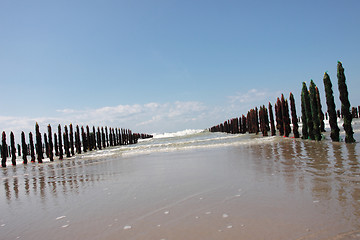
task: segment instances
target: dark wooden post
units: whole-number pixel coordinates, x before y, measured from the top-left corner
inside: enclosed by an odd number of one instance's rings
[[[105,127],[106,141],[106,146],[109,147],[109,143],[108,130],[106,125]]]
[[[24,165],[25,164],[27,164],[27,155],[28,151],[26,142],[25,138],[25,134],[22,130],[21,136],[22,146],[22,151],[23,155],[22,156]]]
[[[85,134],[84,128],[82,125],[81,130],[82,137],[83,147],[83,152],[87,152],[87,145],[88,147],[86,132]]]
[[[311,80],[309,88],[310,95],[311,113],[312,111],[313,126],[314,136],[316,141],[320,141],[321,139],[320,122],[318,108],[316,94],[315,86],[316,87],[315,83]]]
[[[19,157],[21,157],[21,149],[20,144],[17,144],[17,152]]]
[[[10,141],[11,149],[12,165],[15,166],[16,166],[16,152],[15,141],[13,132],[11,132],[10,135]]]
[[[96,133],[95,126],[93,126],[93,132],[92,137],[93,147],[95,151],[97,149],[96,138]]]
[[[43,156],[42,147],[42,138],[39,130],[39,126],[37,122],[35,126],[36,134],[36,147],[38,163],[42,163]]]
[[[325,89],[326,101],[327,106],[327,110],[329,117],[329,123],[331,130],[330,136],[332,140],[332,141],[336,141],[336,142],[340,140],[340,138],[339,134],[340,130],[337,123],[336,106],[334,100],[333,94],[332,85],[329,75],[325,72],[323,80]]]
[[[86,127],[87,133],[87,135],[86,139],[87,137],[88,149],[90,151],[92,151],[92,142],[91,144],[92,139],[90,135],[90,130],[88,124]]]
[[[49,123],[48,128],[48,141],[49,147],[48,152],[49,150],[49,157],[50,161],[53,161],[54,160],[53,153],[53,147],[52,132],[51,126]]]
[[[59,123],[58,128],[58,132],[59,148],[59,159],[62,160],[63,158],[63,152],[62,137],[61,126]]]
[[[8,153],[8,149],[6,141],[6,134],[4,130],[2,133],[2,140],[1,151],[2,163],[2,167],[6,167],[6,162]]]
[[[293,130],[294,136],[295,138],[299,138],[298,124],[298,120],[296,111],[295,100],[293,95],[290,91],[290,98],[289,96],[290,102],[291,114],[292,118]]]
[[[274,136],[276,135],[276,131],[275,127],[274,120],[273,112],[271,103],[269,101],[269,107],[270,123],[271,131],[271,135]]]
[[[345,75],[344,74],[344,69],[341,62],[338,62],[337,69],[338,87],[340,96],[341,106],[341,113],[343,116],[344,121],[343,125],[345,132],[345,142],[347,143],[351,143],[356,141],[353,137],[354,131],[353,133],[352,124],[352,117],[350,111],[350,102],[348,98],[348,93]]]
[[[59,156],[59,152],[58,141],[57,135],[58,134],[54,133],[54,144],[55,152],[55,156]]]
[[[309,92],[308,90],[305,82],[303,82],[303,91],[305,107],[306,119],[307,127],[308,131],[308,135],[311,140],[315,140],[314,131],[314,126],[311,108],[311,106]],[[303,121],[304,123],[304,118]]]
[[[102,149],[102,145],[101,136],[100,129],[98,126],[97,131],[97,144],[100,151]]]
[[[318,108],[319,119],[320,123],[320,131],[323,132],[327,132],[325,131],[324,114],[322,110],[322,106],[321,103],[320,94],[318,89],[316,85],[315,87],[316,95],[317,104]]]
[[[63,134],[64,143],[65,153],[67,158],[72,156],[70,154],[69,144],[70,146],[69,142],[68,133],[68,129],[66,125],[65,124],[64,130],[65,128],[65,132]]]
[[[102,139],[103,148],[106,148],[106,139],[104,131],[104,129],[105,128],[101,127],[101,131]]]
[[[109,138],[110,146],[113,146],[112,135],[112,130],[110,126],[109,131]]]
[[[31,162],[35,162],[35,151],[33,139],[33,135],[30,131],[29,136],[30,148]]]
[[[44,133],[44,139],[45,147],[45,151],[47,158],[50,158],[49,152],[49,148],[47,135],[48,134]]]
[[[245,134],[246,133],[248,129],[247,128],[247,120],[245,116],[246,115],[242,115],[242,120],[243,132],[241,133]]]
[[[69,126],[70,132],[69,136],[70,140],[69,142],[70,146],[71,154],[72,156],[75,155],[74,148],[74,138],[73,127],[71,123],[70,124]]]
[[[77,134],[76,139],[76,150],[78,154],[81,154],[81,147],[80,132],[78,124],[76,127],[76,136]]]
[[[286,101],[283,94],[281,94],[281,107],[282,119],[284,130],[284,136],[288,138],[291,131],[290,125],[289,110],[287,100]]]
[[[284,125],[283,121],[282,106],[281,102],[279,98],[277,98],[277,101],[275,105],[275,108],[276,122],[277,123],[276,128],[279,130],[280,136],[284,136]]]

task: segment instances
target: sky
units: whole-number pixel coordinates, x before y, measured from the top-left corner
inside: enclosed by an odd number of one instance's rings
[[[153,133],[173,132],[188,129],[205,129],[231,118],[240,116],[253,107],[275,102],[282,92],[288,98],[290,91],[294,94],[299,116],[301,84],[312,79],[319,88],[324,111],[326,111],[323,82],[323,75],[326,70],[332,81],[337,108],[340,108],[337,86],[336,67],[338,60],[343,63],[348,86],[350,103],[355,106],[360,105],[360,97],[357,93],[360,88],[360,0],[335,1],[331,0],[238,1],[138,0],[125,1],[99,0],[33,0],[29,1],[9,0],[0,0],[0,131],[34,131],[35,122],[39,123],[41,131],[46,131],[47,124],[64,124],[106,126],[132,129],[134,132]]]

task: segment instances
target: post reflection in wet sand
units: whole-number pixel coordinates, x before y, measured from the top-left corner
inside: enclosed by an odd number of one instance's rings
[[[278,142],[269,144],[268,146],[254,147],[254,153],[260,154],[259,159],[270,159],[273,155],[274,162],[281,165],[266,164],[272,167],[272,171],[280,173],[288,187],[289,193],[296,189],[303,189],[305,185],[305,181],[309,181],[314,203],[325,206],[326,211],[337,211],[341,208],[341,213],[345,219],[353,220],[357,228],[360,229],[360,224],[359,220],[360,214],[360,177],[359,146],[356,144],[348,144],[324,142],[304,141],[293,139],[283,139]],[[280,157],[281,161],[277,161]],[[259,161],[259,164],[264,164]]]

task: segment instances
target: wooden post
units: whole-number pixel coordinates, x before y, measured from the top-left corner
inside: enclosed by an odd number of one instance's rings
[[[289,112],[289,108],[287,99],[284,99],[283,93],[282,96],[282,112],[283,116],[284,132],[284,136],[288,138],[291,132],[290,121]]]
[[[30,148],[31,162],[35,162],[35,151],[33,139],[33,135],[30,131],[29,136]]]
[[[74,148],[74,136],[72,123],[71,122],[69,126],[70,130],[70,134],[69,135],[70,141],[69,141],[71,153],[72,156],[75,155]]]
[[[92,141],[94,150],[98,149],[97,148],[96,139],[96,131],[94,125],[93,128]]]
[[[12,165],[15,166],[16,166],[16,154],[15,141],[13,132],[11,132],[10,135],[10,141],[11,149]]]
[[[108,130],[106,125],[105,127],[106,141],[106,146],[109,147],[109,143]]]
[[[48,138],[49,150],[48,148],[49,153],[49,157],[50,161],[53,161],[54,160],[53,153],[53,147],[52,132],[51,126],[52,125],[48,124]]]
[[[102,149],[102,145],[101,136],[100,129],[98,126],[97,131],[97,144],[100,151]]]
[[[104,131],[104,129],[105,128],[101,127],[101,131],[102,139],[103,148],[106,148],[106,139]]]
[[[309,87],[310,96],[311,112],[312,113],[313,125],[314,136],[316,141],[320,141],[321,139],[321,135],[320,122],[318,108],[317,103],[316,92],[315,88],[316,86],[312,79]]]
[[[70,147],[68,135],[68,129],[66,125],[65,126],[64,128],[65,130],[64,134],[63,132],[64,146],[66,157],[71,157],[69,147]]]
[[[344,121],[343,126],[343,127],[345,131],[345,142],[347,143],[351,143],[356,141],[353,137],[354,131],[353,133],[352,122],[352,117],[350,111],[350,106],[351,106],[350,102],[348,98],[348,93],[345,75],[344,74],[344,69],[341,62],[338,62],[337,69],[338,86],[341,104],[341,113],[343,116]]]
[[[320,94],[318,89],[316,85],[315,87],[316,95],[317,104],[318,108],[319,119],[320,123],[320,131],[322,132],[326,132],[325,129],[324,117],[324,113],[322,111],[322,107],[321,103]]]
[[[282,108],[282,104],[279,98],[277,98],[277,101],[275,105],[275,111],[277,126],[276,124],[278,131],[279,129],[280,136],[284,136],[284,126],[283,117]]]
[[[82,125],[81,130],[82,138],[83,148],[83,152],[87,152],[87,147],[88,149],[87,145],[88,147],[86,132],[85,134],[84,128]]]
[[[21,149],[20,144],[17,144],[17,152],[19,157],[21,157]]]
[[[58,140],[59,144],[59,159],[62,160],[63,158],[63,152],[62,137],[61,126],[59,123],[58,128],[58,138],[59,142]]]
[[[58,141],[57,135],[58,134],[54,133],[54,144],[55,152],[55,156],[59,156],[59,152]]]
[[[42,145],[42,138],[39,130],[39,126],[37,122],[35,126],[36,134],[36,147],[38,163],[42,163],[43,156]]]
[[[269,101],[269,109],[270,121],[271,135],[274,136],[276,135],[276,127],[275,129],[274,119],[272,107],[271,103]]]
[[[86,127],[87,133],[86,137],[88,146],[88,150],[91,151],[92,151],[92,142],[91,144],[92,139],[90,135],[90,130],[88,124]]]
[[[332,140],[333,141],[337,142],[341,139],[340,138],[339,134],[340,130],[337,123],[336,106],[334,100],[333,94],[332,85],[329,75],[325,72],[323,79],[325,90],[327,109],[329,110],[327,110],[329,117],[329,123],[331,130],[330,136]]]
[[[22,146],[22,152],[23,164],[27,164],[27,155],[28,151],[26,142],[25,138],[25,134],[22,130],[21,136]]]
[[[295,138],[299,138],[298,123],[296,111],[295,100],[293,95],[290,91],[290,98],[289,96],[290,102],[291,114],[292,118],[293,130],[294,136]]]
[[[6,134],[4,130],[2,133],[2,140],[1,151],[2,163],[2,167],[6,167],[6,162],[8,153],[8,149],[6,141]]]
[[[44,136],[45,150],[47,158],[50,158],[49,152],[49,148],[47,135],[48,134],[44,133]]]
[[[77,133],[76,140],[76,150],[78,154],[81,154],[81,147],[80,132],[78,124],[76,127],[76,135]]]
[[[315,140],[314,131],[314,126],[311,108],[311,106],[309,92],[308,90],[305,82],[303,82],[303,90],[302,88],[303,93],[305,106],[306,120],[308,132],[308,135],[311,140]],[[304,119],[303,117],[303,121],[304,123]],[[304,133],[303,134],[304,136]]]
[[[110,134],[109,135],[110,146],[113,146],[112,135],[112,130],[110,126],[109,131]]]

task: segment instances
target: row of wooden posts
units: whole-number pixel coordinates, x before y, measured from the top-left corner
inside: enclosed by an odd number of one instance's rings
[[[341,104],[341,110],[335,110],[336,108],[333,95],[332,86],[329,75],[325,72],[323,80],[325,88],[326,101],[328,109],[324,116],[321,104],[320,93],[312,79],[308,89],[304,81],[301,96],[301,111],[302,133],[302,138],[320,141],[322,138],[321,132],[325,132],[324,118],[329,120],[331,131],[330,137],[334,141],[340,141],[339,133],[339,129],[337,125],[337,118],[343,118],[344,122],[343,126],[345,131],[345,142],[350,143],[355,141],[353,137],[353,132],[351,124],[352,118],[360,118],[360,106],[350,108],[350,103],[348,99],[348,93],[345,80],[344,69],[341,62],[338,62],[337,69],[338,85]],[[248,111],[247,115],[242,115],[241,117],[230,119],[218,125],[211,127],[208,131],[215,132],[223,132],[235,134],[240,133],[253,133],[257,134],[262,131],[263,136],[268,136],[268,132],[271,131],[271,135],[275,136],[277,130],[281,136],[289,137],[291,130],[291,124],[292,122],[292,131],[295,138],[300,138],[298,122],[301,120],[297,116],[294,97],[291,92],[289,97],[290,103],[290,110],[288,100],[284,98],[283,93],[277,100],[275,104],[275,120],[274,117],[271,103],[269,102],[268,107],[262,106],[258,109],[257,107]],[[291,121],[289,113],[291,109]]]
[[[2,141],[0,146],[1,150],[2,167],[6,167],[6,162],[8,157],[11,157],[12,165],[16,165],[16,151],[20,157],[22,154],[23,163],[27,164],[29,155],[31,158],[30,162],[35,162],[37,157],[38,163],[42,163],[44,158],[44,152],[49,160],[54,162],[54,153],[61,161],[64,157],[64,152],[66,157],[71,157],[71,156],[85,152],[100,149],[98,150],[113,146],[133,144],[137,143],[139,139],[152,138],[152,135],[135,133],[128,129],[100,127],[95,128],[95,126],[92,127],[92,132],[88,125],[85,128],[81,125],[81,132],[78,125],[76,126],[75,133],[72,124],[69,125],[69,129],[66,125],[63,133],[60,123],[58,126],[58,132],[53,134],[52,133],[52,129],[50,123],[47,127],[48,133],[43,133],[44,145],[42,141],[42,135],[40,132],[38,122],[35,125],[35,139],[36,143],[34,145],[33,135],[31,131],[29,134],[29,143],[26,143],[24,131],[21,134],[21,148],[19,143],[16,150],[15,144],[15,140],[13,132],[10,133],[10,144],[8,147],[5,130],[2,133]]]

